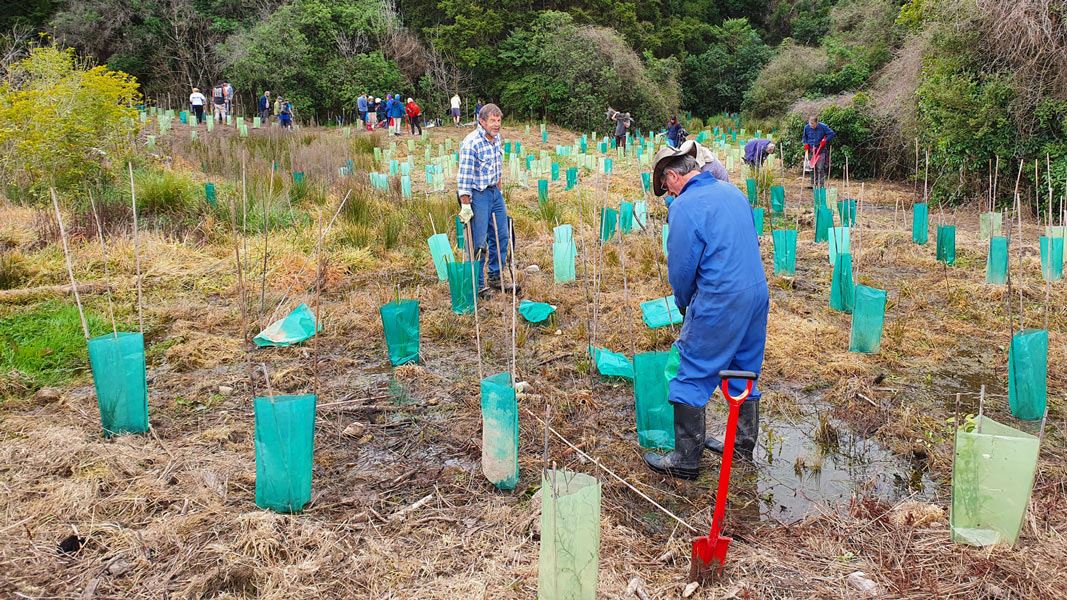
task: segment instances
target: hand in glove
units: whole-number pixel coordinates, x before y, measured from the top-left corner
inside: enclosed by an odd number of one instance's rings
[[[471,220],[473,216],[473,212],[470,204],[463,204],[459,213],[459,218],[463,224],[468,224]]]

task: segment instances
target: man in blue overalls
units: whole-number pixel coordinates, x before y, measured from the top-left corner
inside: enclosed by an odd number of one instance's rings
[[[644,459],[654,471],[685,479],[696,479],[704,447],[722,454],[722,443],[706,439],[705,406],[720,384],[719,371],[728,369],[760,372],[764,355],[769,302],[768,289],[751,207],[738,188],[701,171],[696,159],[697,147],[691,140],[676,149],[664,148],[654,157],[653,188],[658,197],[668,192],[676,197],[668,210],[668,275],[677,305],[684,316],[681,333],[674,345],[681,359],[676,376],[670,380],[668,398],[674,409],[675,449],[664,457],[649,452]],[[754,387],[748,399],[741,405],[734,453],[750,459],[757,440],[759,391]],[[731,395],[740,395],[744,390],[744,381],[731,382]]]

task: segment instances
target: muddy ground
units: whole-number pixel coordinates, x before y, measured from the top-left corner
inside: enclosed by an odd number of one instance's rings
[[[642,198],[638,165],[618,160],[607,196],[588,172],[575,192],[551,184],[559,213],[546,219],[537,209],[537,190],[509,186],[508,201],[516,220],[523,297],[557,304],[556,320],[546,327],[517,324],[517,376],[532,387],[521,399],[520,483],[513,492],[498,492],[481,474],[479,389],[473,318],[451,313],[447,284],[438,283],[424,244],[354,248],[340,232],[326,237],[324,286],[316,303],[313,223],[272,237],[264,309],[258,300],[259,237],[243,236],[251,334],[302,299],[320,311],[325,329],[314,341],[295,348],[256,350],[244,343],[231,235],[223,222],[183,236],[150,228],[143,241],[152,434],[102,439],[92,383],[86,372],[56,394],[25,394],[0,404],[0,596],[23,598],[531,598],[537,595],[540,472],[546,461],[542,419],[549,404],[552,426],[571,442],[698,530],[707,530],[719,461],[707,454],[699,481],[675,483],[645,469],[636,440],[632,385],[591,375],[586,351],[590,322],[587,257],[594,256],[592,214],[599,202]],[[772,292],[767,355],[762,377],[764,422],[756,464],[735,470],[726,527],[734,539],[724,577],[695,591],[694,598],[859,598],[849,575],[861,570],[884,597],[1064,598],[1066,488],[1063,355],[1064,283],[1047,288],[1041,280],[1035,217],[1024,215],[1022,255],[1012,255],[1013,297],[1021,293],[1026,327],[1050,326],[1049,413],[1030,511],[1016,547],[981,549],[952,544],[947,524],[956,394],[962,414],[976,413],[979,387],[986,384],[985,413],[1006,423],[1007,289],[984,284],[986,245],[978,236],[977,207],[931,212],[931,230],[939,220],[957,225],[957,263],[947,269],[934,258],[934,241],[917,247],[910,239],[911,184],[864,181],[859,231],[852,240],[859,282],[889,290],[882,350],[874,356],[848,353],[850,316],[828,309],[830,273],[825,244],[813,244],[810,195],[795,173],[784,173],[789,219],[800,224],[796,278],[773,277],[770,220],[761,244]],[[634,577],[650,598],[679,598],[687,581],[690,531],[554,437],[548,438],[547,461],[598,477],[603,485],[598,598],[622,598]],[[300,515],[281,515],[256,508],[252,396],[265,390],[258,364],[268,366],[273,391],[319,393],[312,501]],[[644,327],[637,303],[668,294],[658,235],[635,233],[605,250],[597,344],[623,353],[668,349],[674,333]],[[398,284],[404,297],[419,297],[422,309],[422,363],[390,369],[377,310]],[[510,359],[512,300],[498,295],[479,308],[485,374],[506,370]],[[40,270],[34,285],[63,284],[65,275],[57,245],[33,244],[41,229],[32,210],[7,206],[4,227],[20,234]],[[237,157],[202,158],[177,129],[157,158],[198,178],[236,181]],[[575,224],[579,239],[578,282],[559,287],[551,278],[551,227],[555,220]],[[124,316],[133,315],[133,247],[127,235],[109,238],[117,305]],[[307,176],[329,179],[328,202],[317,214],[327,220],[352,184],[335,173],[344,156],[324,151],[321,164],[308,159]],[[102,257],[90,238],[74,243],[79,280],[100,280]],[[551,143],[542,145],[535,127],[506,127],[505,136],[537,149],[571,142],[575,134],[550,127]],[[298,135],[348,145],[337,130],[305,130]],[[709,431],[720,432],[725,414],[718,402],[709,407]],[[431,129],[431,143],[461,138],[465,129]],[[424,189],[421,145],[416,154],[415,187],[417,202]],[[652,232],[666,216],[661,200],[650,198]],[[82,539],[77,552],[58,552],[58,543],[72,534]],[[98,308],[106,301],[98,291],[85,300]],[[23,299],[3,306],[8,315],[27,304]]]

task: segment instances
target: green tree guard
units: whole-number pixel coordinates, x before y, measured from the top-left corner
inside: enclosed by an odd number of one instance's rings
[[[548,186],[549,182],[545,179],[539,179],[538,182],[538,200],[539,204],[544,204],[548,199]]]
[[[936,254],[937,260],[943,264],[950,265],[954,264],[956,252],[955,251],[956,227],[953,225],[938,225],[936,235],[937,235]]]
[[[912,239],[915,244],[924,245],[928,242],[928,222],[929,218],[928,211],[928,205],[925,203],[916,203],[913,208],[912,231]]]
[[[558,181],[560,177],[560,164],[553,162],[550,167],[550,173],[551,181]]]
[[[596,596],[599,558],[601,485],[597,479],[586,474],[556,469],[542,472],[541,529],[538,569],[537,600],[594,600]]]
[[[777,185],[770,188],[771,209],[773,215],[781,215],[785,213],[785,191],[783,186]]]
[[[668,250],[667,246],[669,235],[669,225],[666,223],[662,225],[661,231],[662,245],[663,253],[666,258],[668,254]]]
[[[1054,237],[1042,236],[1039,240],[1042,271],[1043,278],[1047,281],[1059,281],[1063,279],[1064,252],[1064,237]]]
[[[629,359],[623,354],[610,351],[605,349],[596,348],[589,346],[589,353],[592,358],[597,371],[601,375],[605,377],[619,377],[632,381],[634,377],[633,366]]]
[[[303,184],[305,180],[305,176],[304,172],[297,171],[292,173],[293,183],[297,185]]]
[[[447,263],[447,271],[452,309],[455,314],[470,314],[474,313],[473,282],[473,268],[477,268],[476,263],[472,269],[472,261]]]
[[[830,294],[830,308],[834,310],[851,313],[854,305],[855,287],[853,280],[852,260],[850,254],[838,254],[833,271]]]
[[[850,227],[843,226],[841,227],[830,227],[828,234],[828,248],[829,262],[831,266],[835,264],[836,258],[839,254],[850,253]]]
[[[634,220],[643,231],[647,226],[647,202],[643,200],[634,202]]]
[[[870,354],[879,352],[881,343],[887,299],[886,291],[862,285],[856,285],[849,351],[853,352]]]
[[[518,310],[525,320],[531,323],[538,324],[543,322],[549,318],[557,309],[548,303],[531,301],[523,299],[519,305]]]
[[[827,194],[825,187],[814,187],[813,190],[813,200],[816,207],[817,208],[821,206],[826,206],[826,202]]]
[[[88,352],[104,436],[109,438],[115,435],[147,432],[149,428],[146,372],[143,334],[121,332],[98,336],[88,340]]]
[[[829,231],[833,226],[833,213],[831,209],[824,207],[816,207],[815,212],[815,243],[827,242]]]
[[[214,183],[208,182],[204,184],[205,201],[212,207],[217,207],[217,196],[216,189]]]
[[[605,242],[611,240],[614,236],[618,224],[619,216],[619,212],[615,209],[608,207],[604,207],[601,212],[601,220],[600,231],[601,241]]]
[[[790,229],[774,230],[772,234],[774,250],[774,275],[794,276],[796,268],[797,231]]]
[[[254,438],[256,471],[255,500],[258,507],[282,513],[300,512],[311,498],[316,395],[287,395],[254,398],[255,428]]]
[[[643,321],[649,328],[654,329],[674,324],[682,324],[683,318],[676,304],[674,296],[671,295],[663,298],[659,298],[640,303]]]
[[[764,233],[764,221],[765,209],[762,207],[753,208],[753,218],[756,232],[758,237],[762,237]]]
[[[305,341],[315,335],[317,322],[315,316],[307,305],[302,303],[298,306],[285,317],[272,323],[253,338],[254,344],[259,347],[288,347]]]
[[[634,206],[632,202],[625,201],[620,202],[620,212],[619,216],[620,224],[620,228],[623,233],[631,233],[633,229]]]
[[[566,189],[569,190],[573,189],[577,185],[577,181],[578,167],[572,167],[567,169],[566,174]]]
[[[826,207],[832,210],[834,210],[836,207],[838,199],[838,191],[836,187],[827,187],[826,190]]]
[[[380,313],[390,361],[393,366],[397,366],[409,363],[416,363],[420,361],[420,309],[418,300],[399,300],[385,304],[380,307]]]
[[[1014,333],[1009,351],[1008,366],[1008,385],[1009,407],[1013,416],[1022,420],[1039,420],[1045,417],[1047,397],[1048,331],[1043,329],[1028,329]]]
[[[757,181],[753,178],[746,178],[746,190],[748,199],[751,205],[754,206],[758,203]]]
[[[439,281],[447,281],[447,264],[455,261],[452,247],[446,233],[439,233],[431,236],[427,239],[427,242]]]
[[[848,227],[852,227],[856,225],[857,205],[857,200],[853,199],[845,199],[837,202],[836,205],[836,209],[841,221],[842,226]]]
[[[1008,241],[1006,237],[1000,236],[995,236],[990,239],[986,273],[986,282],[991,284],[1002,285],[1006,284],[1009,260],[1008,256]]]
[[[403,198],[412,198],[412,183],[410,175],[401,175],[401,190]]]
[[[647,172],[642,172],[641,174],[642,188],[644,193],[650,193],[651,189],[651,173]]]
[[[510,373],[504,372],[486,378],[481,381],[482,441],[482,470],[485,477],[500,490],[513,490],[519,481],[518,453],[519,439],[519,419],[515,392]]]
[[[466,249],[465,237],[465,228],[460,218],[457,216],[454,218],[456,235],[456,246],[459,250],[461,254]]]
[[[1033,485],[1040,443],[1037,437],[997,422],[980,414],[974,421],[958,428],[956,432],[953,468],[950,525],[953,541],[978,546],[1001,544],[1013,545],[1017,539],[1025,518]]]
[[[671,450],[674,446],[674,421],[673,408],[668,401],[668,386],[664,373],[670,353],[661,351],[640,353],[634,356],[634,387],[636,418],[636,427],[640,446],[649,449]]]

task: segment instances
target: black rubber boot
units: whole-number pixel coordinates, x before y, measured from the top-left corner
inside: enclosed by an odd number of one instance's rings
[[[735,438],[734,457],[751,461],[758,438],[759,424],[759,399],[747,400],[741,404],[738,417],[737,429]],[[703,446],[715,454],[722,455],[724,450],[722,441],[708,437]]]
[[[650,452],[645,454],[644,460],[654,471],[677,478],[692,480],[698,477],[705,436],[705,407],[695,407],[679,403],[673,403],[674,413],[675,447],[669,454],[662,456]]]
[[[495,291],[503,291],[503,293],[510,294],[514,289],[514,293],[519,294],[522,290],[521,285],[515,284],[501,283],[501,278],[499,277],[489,277],[487,280],[487,285]]]

